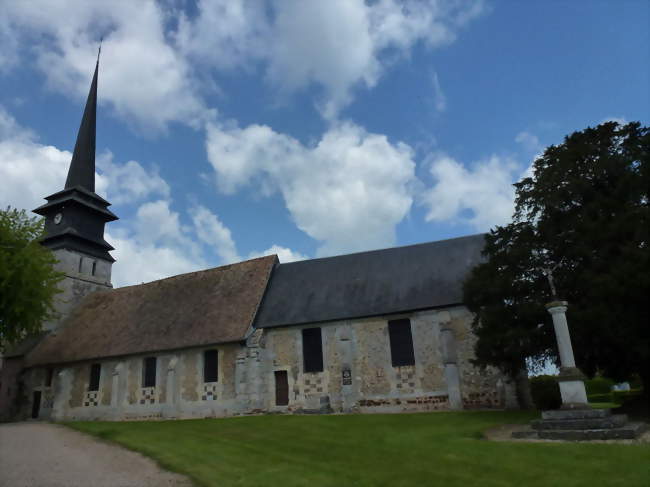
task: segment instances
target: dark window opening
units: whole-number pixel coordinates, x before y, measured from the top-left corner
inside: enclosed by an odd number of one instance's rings
[[[157,362],[156,357],[148,357],[144,359],[143,376],[143,387],[156,387],[156,364]]]
[[[406,366],[415,364],[411,325],[409,319],[401,319],[397,320],[388,321],[390,343],[392,363],[393,366]]]
[[[95,261],[93,261],[91,274],[93,275],[91,276],[94,276],[96,272],[96,268],[97,262]]]
[[[204,382],[218,382],[218,350],[206,350],[204,353]]]
[[[90,373],[90,377],[88,391],[95,391],[99,390],[100,379],[101,371],[101,364],[97,363],[91,365]]]
[[[289,395],[288,380],[287,371],[275,371],[276,400],[276,405],[281,406],[285,406],[289,404]]]
[[[41,399],[41,391],[34,391],[33,393],[32,414],[32,418],[36,419],[38,418],[40,413]]]
[[[53,376],[53,372],[54,372],[53,368],[48,368],[46,371],[46,376],[45,385],[46,387],[50,387],[52,386]]]
[[[80,273],[82,272],[82,268],[83,258],[81,257],[80,256],[79,261],[78,272]]]
[[[319,372],[323,371],[323,362],[322,345],[321,328],[308,328],[302,330],[303,348],[304,372]]]

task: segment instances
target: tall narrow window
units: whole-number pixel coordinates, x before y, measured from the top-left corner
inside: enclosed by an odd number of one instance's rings
[[[91,365],[90,372],[90,377],[88,389],[90,391],[95,391],[99,390],[100,379],[101,371],[101,364],[97,363]]]
[[[288,405],[289,401],[288,386],[288,378],[287,371],[275,371],[274,374],[275,378],[276,394],[276,405],[280,406],[284,406]]]
[[[392,364],[394,366],[406,366],[415,364],[413,344],[410,319],[393,320],[388,322]]]
[[[157,362],[156,357],[148,357],[144,359],[143,366],[143,374],[142,387],[156,387],[156,364]]]
[[[92,268],[91,275],[94,276],[96,272],[96,270],[97,262],[95,261],[94,260],[92,264]]]
[[[81,256],[79,259],[78,272],[81,273],[82,271],[83,258]]]
[[[206,350],[204,353],[204,382],[218,382],[218,350]]]
[[[304,372],[319,372],[323,371],[323,362],[322,345],[321,328],[308,328],[302,330],[303,348]]]
[[[51,367],[46,370],[45,387],[52,387],[53,375],[54,370]]]

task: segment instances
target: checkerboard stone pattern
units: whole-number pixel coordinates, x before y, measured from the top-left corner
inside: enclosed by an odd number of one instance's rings
[[[327,392],[322,374],[306,374],[304,380],[304,392],[306,395],[315,394],[321,394]]]
[[[53,407],[54,397],[53,393],[50,391],[44,391],[43,396],[42,403],[42,407],[45,408],[51,408]]]
[[[218,383],[204,383],[203,387],[202,400],[204,401],[217,400],[217,389]]]
[[[89,391],[85,393],[84,401],[83,405],[87,407],[94,406],[98,406],[99,402],[99,391]]]
[[[147,388],[141,388],[140,395],[140,399],[139,404],[152,404],[156,403],[156,387],[149,387]]]
[[[403,393],[409,393],[414,392],[416,379],[415,378],[415,371],[414,367],[410,366],[400,367],[397,373],[397,382],[396,386],[399,391]]]

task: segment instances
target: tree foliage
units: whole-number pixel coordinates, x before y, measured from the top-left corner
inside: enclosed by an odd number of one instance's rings
[[[485,262],[474,269],[464,286],[465,303],[476,315],[473,325],[477,335],[476,364],[493,365],[512,375],[522,368],[527,357],[538,365],[549,357],[558,360],[551,318],[543,306],[552,299],[549,285],[541,269],[551,267],[559,298],[569,302],[567,315],[577,365],[589,375],[599,372],[618,380],[626,379],[633,373],[640,374],[647,389],[650,370],[648,299],[650,284],[649,200],[650,130],[636,122],[622,125],[612,121],[568,135],[562,144],[548,147],[533,163],[534,174],[516,184],[515,212],[511,224],[494,229],[486,235]]]
[[[42,322],[53,314],[53,298],[59,292],[57,284],[64,275],[54,270],[53,266],[56,261],[53,254],[38,242],[43,232],[43,221],[37,217],[29,218],[24,210],[8,209],[0,211],[0,346],[5,347],[18,341],[26,336],[40,331]]]

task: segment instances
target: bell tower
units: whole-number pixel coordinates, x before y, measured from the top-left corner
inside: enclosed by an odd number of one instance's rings
[[[62,291],[57,298],[56,309],[59,316],[54,320],[44,324],[44,328],[48,330],[55,329],[59,323],[84,296],[96,290],[111,288],[111,267],[115,260],[108,252],[114,248],[104,240],[104,225],[119,218],[108,209],[110,203],[95,193],[95,152],[97,89],[99,52],[94,74],[83,115],[65,185],[63,190],[46,197],[47,203],[33,210],[37,214],[45,217],[45,235],[41,241],[42,245],[52,250],[58,260],[57,269],[66,275],[60,286]]]

